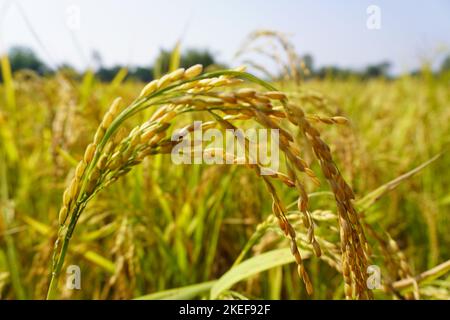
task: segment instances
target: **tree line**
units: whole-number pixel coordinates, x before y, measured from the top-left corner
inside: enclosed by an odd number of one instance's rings
[[[306,55],[301,58],[308,71],[306,78],[321,78],[329,77],[339,79],[352,78],[368,79],[381,77],[390,78],[389,70],[391,65],[388,61],[370,65],[362,70],[356,70],[348,68],[343,68],[335,66],[329,66],[317,68],[314,67],[314,61],[312,55]],[[51,75],[58,71],[66,72],[75,77],[81,77],[81,73],[71,66],[67,64],[59,65],[56,70],[49,68],[30,48],[24,47],[14,47],[9,50],[8,55],[12,71],[14,72],[26,69],[31,70],[40,75]],[[127,78],[145,82],[151,81],[154,77],[165,73],[169,70],[171,55],[173,54],[168,50],[160,50],[159,54],[156,59],[153,65],[125,67],[128,69]],[[198,63],[208,68],[223,68],[227,66],[218,62],[214,54],[208,50],[192,49],[188,49],[180,54],[179,60],[181,67],[188,67]],[[93,58],[96,62],[95,75],[99,80],[107,82],[111,81],[120,70],[125,66],[119,65],[108,67],[103,65],[100,54],[96,53]],[[450,71],[450,56],[449,54],[435,73],[442,73]],[[412,76],[420,73],[420,70],[411,72]]]

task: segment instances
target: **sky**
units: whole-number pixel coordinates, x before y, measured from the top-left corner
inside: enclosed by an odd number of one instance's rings
[[[408,71],[418,67],[424,58],[434,61],[450,49],[450,0],[415,1],[397,0],[348,0],[344,1],[326,0],[279,0],[275,1],[247,0],[170,0],[160,1],[129,0],[125,1],[115,0],[0,0],[0,51],[4,52],[13,46],[20,45],[31,47],[46,63],[54,67],[66,61],[81,70],[93,64],[92,52],[98,50],[106,67],[117,64],[134,65],[151,65],[161,48],[171,49],[179,38],[183,48],[195,48],[208,49],[215,53],[219,61],[232,65],[241,64],[234,57],[246,36],[254,30],[267,29],[275,30],[288,34],[298,53],[313,55],[315,66],[334,65],[358,69],[370,64],[388,60],[392,62],[394,72]],[[373,16],[365,10],[375,4],[380,10],[379,29],[369,29],[366,22]]]

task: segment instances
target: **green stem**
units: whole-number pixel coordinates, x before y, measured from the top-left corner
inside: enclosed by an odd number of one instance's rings
[[[256,245],[258,242],[270,227],[271,225],[270,223],[267,219],[261,223],[257,228],[255,232],[247,242],[237,258],[234,262],[232,266],[233,267],[241,263],[245,257],[254,245]]]
[[[66,237],[65,236],[62,246],[61,252],[58,258],[55,269],[52,272],[49,288],[47,294],[47,300],[52,300],[56,299],[57,290],[57,286],[60,273],[62,268],[70,239]]]
[[[4,236],[6,245],[7,259],[7,264],[11,277],[12,286],[18,299],[22,300],[26,299],[26,294],[22,284],[19,266],[13,235],[9,234],[7,231],[10,226],[9,215],[7,211],[11,209],[9,203],[9,199],[6,162],[6,156],[4,156],[3,149],[0,149],[0,219],[3,219],[6,231]]]

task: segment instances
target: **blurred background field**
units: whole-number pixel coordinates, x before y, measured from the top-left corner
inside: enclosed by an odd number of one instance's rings
[[[67,290],[61,281],[60,298],[73,299],[191,298],[342,299],[344,295],[341,274],[327,258],[309,257],[305,262],[315,289],[313,296],[307,296],[290,257],[285,254],[289,244],[271,219],[271,203],[264,186],[253,172],[235,166],[173,165],[169,155],[157,155],[146,160],[91,201],[79,221],[66,262],[81,266],[82,290]],[[443,53],[439,62],[423,59],[419,68],[407,72],[392,74],[386,61],[358,69],[315,65],[313,57],[300,52],[293,46],[283,46],[283,34],[275,33],[281,60],[270,57],[262,60],[254,57],[262,54],[244,46],[252,41],[256,31],[238,51],[243,39],[236,39],[237,61],[249,65],[249,70],[269,81],[308,113],[349,118],[349,124],[344,126],[318,125],[324,139],[329,144],[339,169],[356,194],[355,202],[366,223],[383,237],[381,241],[367,230],[369,241],[373,247],[372,264],[380,266],[384,283],[394,284],[402,279],[393,266],[404,260],[414,277],[450,260],[450,153],[450,57]],[[64,64],[54,69],[30,49],[15,47],[1,57],[0,116],[0,299],[45,299],[49,282],[51,257],[57,230],[62,194],[68,182],[110,103],[119,95],[128,104],[138,95],[145,83],[179,66],[186,67],[201,62],[209,71],[228,67],[208,49],[188,49],[181,40],[162,50],[149,66],[102,65],[82,70]],[[322,186],[307,185],[311,200],[311,211],[317,215],[317,233],[331,243],[339,242],[335,228],[327,217],[335,212],[335,202],[322,175]],[[440,272],[418,284],[420,297],[426,299],[450,299],[450,269],[448,265]],[[393,290],[375,290],[375,298],[405,298],[412,289],[411,285]],[[389,243],[391,237],[405,255],[383,254],[383,242]],[[292,191],[277,183],[276,188],[286,204],[297,201]],[[319,167],[305,146],[305,158],[316,172]],[[136,116],[127,126],[151,116],[152,110]],[[178,128],[192,119],[187,115]],[[263,49],[272,50],[271,44],[265,43]],[[301,247],[308,258],[309,247]],[[164,291],[184,286],[182,290]],[[265,68],[264,62],[276,66]]]

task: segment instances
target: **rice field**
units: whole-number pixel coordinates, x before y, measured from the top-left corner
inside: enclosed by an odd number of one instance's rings
[[[292,67],[282,80],[254,76],[243,68],[224,70],[205,70],[199,65],[181,69],[175,62],[169,73],[147,84],[124,78],[127,70],[121,70],[111,83],[101,82],[89,70],[78,80],[63,72],[43,77],[29,71],[11,72],[7,55],[1,61],[3,83],[0,88],[0,299],[386,299],[450,299],[450,185],[448,148],[450,140],[450,74],[433,74],[425,66],[417,76],[406,75],[393,79],[339,79],[329,76],[321,80],[302,80],[302,71]],[[174,164],[170,154],[174,146],[171,136],[177,129],[192,133],[194,121],[202,121],[202,126],[219,130],[259,128],[278,129],[281,166],[270,175],[263,175],[260,164],[204,164]],[[212,150],[216,156],[225,157],[223,150]]]

